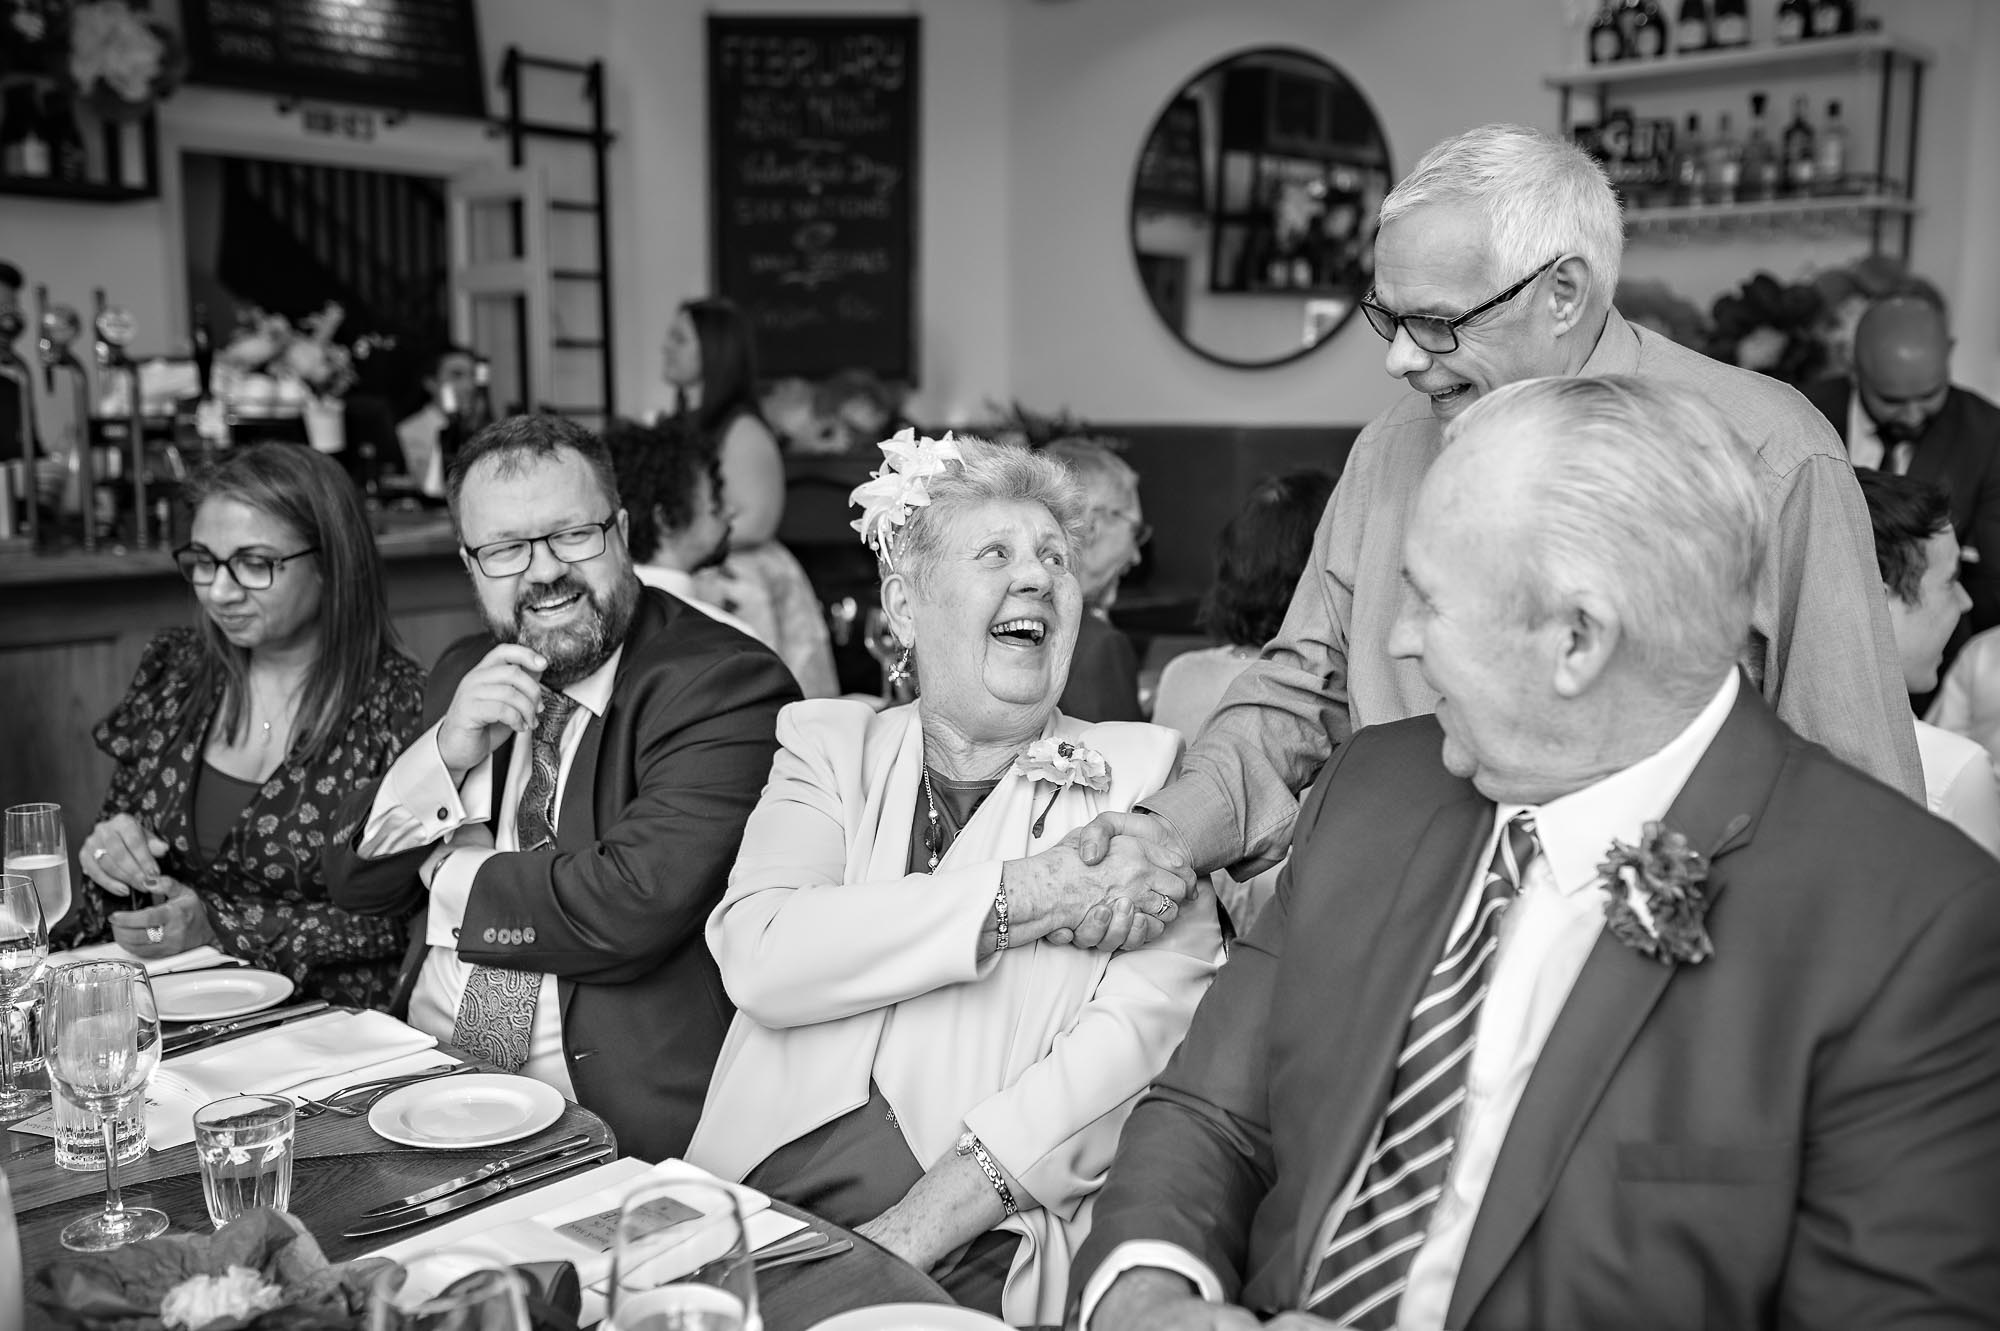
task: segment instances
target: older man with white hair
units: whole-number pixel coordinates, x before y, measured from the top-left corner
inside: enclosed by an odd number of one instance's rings
[[[1271,1311],[1286,1325],[1409,1331],[1549,1331],[1554,1328],[1986,1327],[2000,1303],[2000,1148],[2000,867],[1968,838],[1788,729],[1739,673],[1737,659],[1761,592],[1769,465],[1739,439],[1724,408],[1684,387],[1622,376],[1539,380],[1498,390],[1465,412],[1415,495],[1400,558],[1404,597],[1387,648],[1437,695],[1435,713],[1357,733],[1308,796],[1278,893],[1213,985],[1173,1061],[1129,1120],[1072,1276],[1088,1331],[1255,1327]]]
[[[1789,386],[1706,358],[1622,319],[1612,307],[1623,241],[1617,202],[1599,166],[1572,144],[1520,126],[1487,125],[1439,143],[1382,203],[1373,288],[1361,308],[1388,345],[1386,368],[1415,392],[1364,428],[1347,462],[1281,631],[1235,682],[1186,758],[1183,778],[1145,801],[1147,811],[1106,820],[1106,829],[1150,834],[1188,850],[1197,869],[1262,867],[1285,853],[1299,793],[1355,729],[1430,712],[1440,696],[1415,665],[1388,650],[1389,631],[1410,600],[1398,568],[1411,499],[1442,448],[1445,425],[1487,393],[1526,377],[1625,374],[1686,387],[1723,409],[1757,451],[1758,473],[1776,524],[1741,656],[1753,683],[1785,722],[1853,764],[1921,800],[1923,783],[1864,507],[1840,443],[1823,418]]]

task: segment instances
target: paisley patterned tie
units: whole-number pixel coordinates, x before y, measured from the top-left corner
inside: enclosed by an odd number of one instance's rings
[[[476,965],[469,975],[452,1030],[450,1043],[512,1073],[525,1065],[541,980],[540,972]],[[554,844],[555,803],[564,730],[578,703],[566,694],[543,687],[541,710],[532,736],[530,774],[516,814],[518,851],[537,851]]]

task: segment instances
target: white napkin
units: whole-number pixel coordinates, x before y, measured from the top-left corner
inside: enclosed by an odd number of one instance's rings
[[[156,1072],[147,1091],[149,1140],[153,1150],[165,1149],[193,1140],[192,1113],[210,1101],[244,1093],[319,1093],[388,1073],[386,1065],[407,1063],[410,1056],[435,1048],[436,1039],[380,1012],[330,1012],[167,1059]]]
[[[246,964],[212,946],[202,945],[171,956],[149,960],[142,959],[116,943],[105,943],[74,948],[53,954],[50,963],[57,965],[96,960],[122,960],[142,963],[150,976],[210,968],[222,965],[242,965]]]

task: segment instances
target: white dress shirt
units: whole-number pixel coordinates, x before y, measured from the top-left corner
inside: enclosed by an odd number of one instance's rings
[[[1854,467],[1875,470],[1884,470],[1899,476],[1907,473],[1915,446],[1906,440],[1888,448],[1880,437],[1876,424],[1863,405],[1858,387],[1851,391],[1846,435],[1848,455]]]
[[[437,749],[436,725],[408,747],[387,772],[364,833],[363,853],[375,859],[430,843],[441,847],[431,878],[426,956],[410,1001],[410,1025],[449,1042],[472,966],[457,954],[457,941],[478,868],[491,855],[518,851],[517,813],[532,767],[527,739],[517,738],[500,795],[496,835],[488,845],[487,825],[493,816],[493,758],[489,755],[455,785]],[[563,1052],[559,998],[555,976],[542,974],[523,1072],[575,1098]],[[590,720],[606,713],[623,646],[596,671],[562,690],[578,704],[562,734],[552,830],[556,827],[571,766]]]
[[[1636,845],[1647,823],[1663,818],[1735,705],[1739,676],[1732,670],[1699,715],[1660,751],[1615,774],[1532,810],[1543,853],[1530,863],[1521,893],[1501,918],[1501,941],[1481,1008],[1447,1185],[1413,1260],[1397,1314],[1396,1331],[1442,1331],[1457,1275],[1513,1115],[1543,1047],[1602,929],[1604,902],[1598,869],[1613,839]],[[1081,1305],[1083,1325],[1119,1273],[1137,1266],[1160,1267],[1187,1277],[1207,1300],[1220,1301],[1223,1284],[1204,1263],[1177,1245],[1155,1240],[1119,1244],[1087,1284]],[[1452,927],[1453,940],[1470,928],[1498,839],[1512,815],[1530,806],[1501,804]],[[1320,1252],[1359,1188],[1374,1145],[1372,1139],[1309,1249]],[[1317,1277],[1316,1263],[1301,1276],[1307,1286]]]
[[[1926,782],[1927,804],[1931,812],[1954,824],[1989,852],[2000,857],[2000,784],[1987,751],[1976,741],[1921,720],[1916,723],[1916,734]]]

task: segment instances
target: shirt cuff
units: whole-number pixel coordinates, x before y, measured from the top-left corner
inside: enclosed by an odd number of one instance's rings
[[[1196,1285],[1199,1296],[1210,1302],[1223,1302],[1223,1289],[1220,1281],[1206,1264],[1178,1245],[1158,1240],[1132,1240],[1118,1245],[1087,1282],[1080,1302],[1079,1331],[1091,1331],[1090,1322],[1095,1308],[1119,1276],[1130,1270],[1142,1268],[1159,1268],[1182,1276]]]
[[[476,874],[487,858],[500,852],[489,848],[470,847],[451,851],[438,866],[431,880],[426,941],[429,945],[457,950],[460,931]]]
[[[1175,782],[1136,803],[1135,808],[1152,815],[1165,825],[1197,874],[1211,872],[1240,857],[1242,849],[1231,813],[1216,814],[1217,807],[1226,805],[1219,792],[1196,787],[1201,778],[1199,773],[1185,772]],[[1235,834],[1238,843],[1232,848],[1228,843]]]
[[[467,823],[484,823],[491,817],[492,759],[485,759],[468,772],[462,784],[454,783],[437,749],[439,723],[425,732],[396,759],[384,777],[364,831],[360,854],[369,859],[384,858],[436,842]]]

